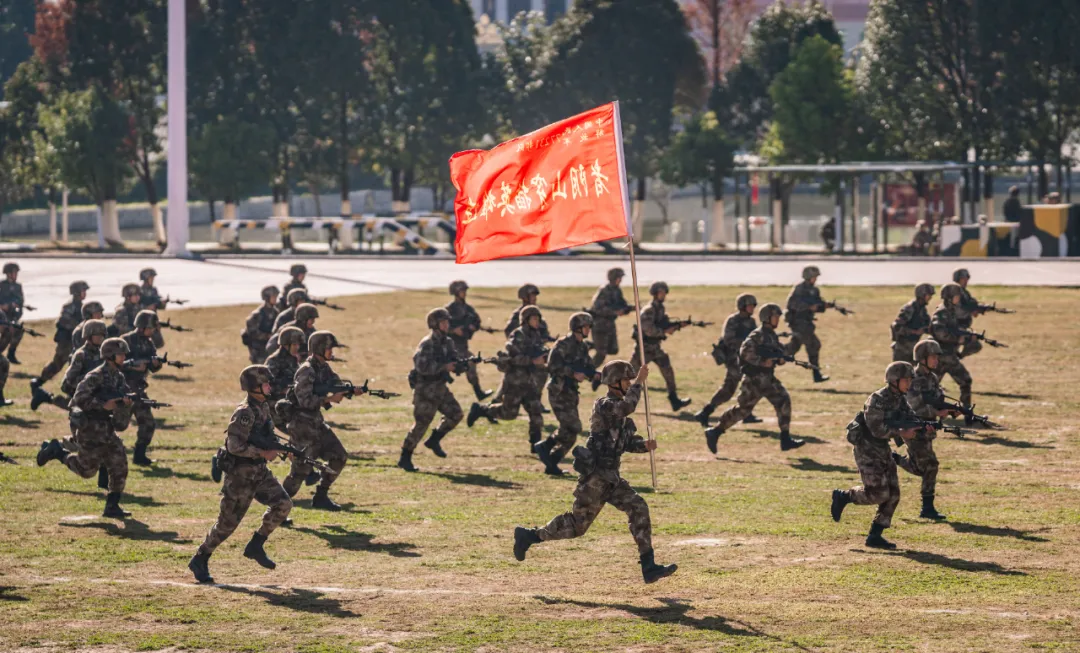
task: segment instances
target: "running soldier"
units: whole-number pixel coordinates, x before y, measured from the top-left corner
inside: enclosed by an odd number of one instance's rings
[[[644,351],[644,364],[656,363],[665,382],[672,411],[677,411],[691,403],[691,399],[683,399],[678,396],[675,375],[669,356],[662,349],[662,341],[683,327],[683,323],[672,323],[666,313],[664,303],[669,292],[669,286],[663,281],[653,283],[650,287],[652,302],[641,310],[640,321],[643,331]],[[635,368],[642,366],[642,358],[635,324],[633,337],[634,341],[634,352],[630,362]]]
[[[548,358],[547,369],[550,379],[547,385],[549,402],[558,422],[558,429],[544,441],[536,445],[535,450],[540,460],[545,466],[545,474],[561,477],[564,473],[558,466],[559,462],[571,451],[582,429],[579,413],[579,382],[600,380],[600,374],[591,364],[587,339],[590,335],[593,319],[589,313],[579,312],[569,318],[569,334],[557,340]]]
[[[221,468],[225,475],[218,519],[189,563],[189,568],[199,583],[214,583],[208,568],[208,561],[213,552],[237,529],[254,499],[267,506],[260,528],[255,532],[242,554],[267,569],[273,569],[277,566],[265,553],[264,544],[273,531],[284,522],[292,508],[290,497],[268,468],[267,462],[275,459],[279,453],[272,450],[261,449],[249,440],[254,435],[271,434],[273,429],[268,402],[272,377],[266,366],[254,365],[244,369],[240,376],[240,386],[248,396],[235,410],[230,419],[224,445],[217,453]]]
[[[708,426],[710,417],[716,408],[730,400],[735,394],[742,375],[739,352],[743,342],[758,326],[753,316],[757,305],[756,296],[744,293],[736,298],[737,311],[726,318],[721,339],[713,348],[713,357],[717,364],[725,366],[726,370],[724,382],[709,401],[694,417],[704,426]],[[742,421],[747,424],[759,423],[763,421],[751,412]]]
[[[529,283],[520,287],[517,294],[522,303],[512,314],[507,324],[504,328],[504,334],[509,341],[513,332],[522,325],[520,312],[529,306],[536,306],[540,292],[536,285]],[[534,368],[532,372],[532,378],[539,394],[542,392],[547,380],[546,370],[542,368]],[[554,338],[550,334],[546,321],[541,317],[539,331],[541,337],[544,343],[554,342]],[[493,398],[492,403],[502,402],[503,388],[500,387]],[[542,413],[546,413],[550,411],[541,404]]]
[[[309,299],[306,291],[302,288],[294,288],[288,292],[287,302],[288,306],[278,314],[274,321],[272,332],[276,333],[286,324],[295,320],[295,311],[298,306],[305,303],[309,303]]]
[[[84,304],[81,311],[83,320],[73,331],[72,336],[72,350],[77,351],[85,343],[85,335],[83,331],[85,324],[90,320],[102,320],[104,315],[104,309],[101,303],[96,301],[92,301]]]
[[[959,306],[962,299],[962,289],[958,284],[950,283],[941,288],[941,303],[933,315],[931,330],[932,338],[937,341],[942,351],[939,357],[939,364],[937,372],[939,379],[948,374],[959,385],[960,403],[966,407],[970,407],[972,398],[972,377],[961,361],[961,348],[965,348],[975,338],[964,334],[960,322],[961,318]]]
[[[261,364],[265,362],[267,355],[267,342],[273,333],[273,326],[278,314],[277,303],[279,292],[275,286],[265,286],[261,292],[261,297],[264,303],[250,313],[246,321],[245,329],[242,333],[242,342],[249,350],[249,359],[252,364]]]
[[[428,312],[426,323],[431,332],[420,341],[413,357],[413,369],[409,376],[410,384],[413,390],[414,422],[405,439],[397,466],[408,472],[418,471],[411,460],[415,449],[437,413],[441,413],[442,417],[439,424],[423,444],[437,456],[444,459],[447,455],[439,443],[463,418],[462,408],[447,385],[453,381],[451,373],[463,373],[465,364],[452,339],[449,335],[451,314],[446,308],[439,308]]]
[[[520,310],[522,325],[513,331],[505,347],[505,354],[500,353],[500,371],[506,370],[502,385],[502,399],[487,405],[473,402],[467,420],[467,425],[471,428],[479,417],[508,420],[516,419],[522,404],[529,417],[529,436],[530,450],[541,438],[543,419],[540,401],[540,391],[534,379],[538,371],[546,373],[547,358],[548,354],[541,328],[542,318],[540,310],[535,306],[529,305]]]
[[[868,548],[896,549],[896,545],[882,537],[883,530],[891,526],[891,520],[900,499],[900,490],[896,466],[889,441],[900,436],[908,444],[915,437],[917,429],[898,429],[886,425],[889,420],[916,418],[905,398],[915,374],[911,364],[904,362],[892,362],[885,372],[886,386],[871,394],[865,403],[863,409],[847,427],[847,438],[854,446],[854,457],[863,484],[847,490],[833,490],[831,512],[833,520],[839,522],[844,509],[850,502],[859,505],[877,505],[877,512],[865,542]],[[933,428],[927,427],[927,435],[933,435]]]
[[[945,399],[935,372],[938,366],[941,347],[935,340],[925,340],[915,345],[914,352],[917,363],[913,380],[906,394],[907,402],[914,413],[923,420],[936,421],[941,417],[952,415],[951,411],[937,408],[944,405]],[[922,479],[921,489],[922,505],[920,517],[942,521],[946,517],[937,511],[934,504],[939,463],[933,449],[934,431],[917,432],[915,437],[906,442],[908,455],[893,454],[894,460],[898,466]]]
[[[974,318],[983,315],[984,311],[980,310],[980,304],[967,289],[971,276],[967,269],[961,268],[954,271],[953,276],[953,282],[961,288],[961,298],[956,310],[959,329],[970,330],[973,324]],[[982,349],[982,343],[976,339],[969,339],[958,354],[960,359],[979,353]]]
[[[608,386],[608,393],[595,401],[590,420],[590,434],[585,446],[576,448],[574,467],[580,474],[574,494],[575,499],[572,510],[554,518],[545,526],[537,529],[517,527],[514,532],[514,557],[522,562],[531,546],[545,541],[576,538],[585,534],[606,503],[628,515],[630,532],[638,547],[643,578],[646,583],[652,583],[675,573],[677,565],[656,565],[651,540],[651,521],[647,503],[620,474],[621,457],[624,452],[643,453],[656,449],[656,441],[641,438],[630,415],[635,411],[648,375],[648,366],[641,366],[635,375],[633,366],[627,362],[615,360],[607,363],[602,370],[602,383]]]
[[[112,324],[109,329],[109,337],[118,337],[133,330],[135,318],[140,311],[140,290],[138,285],[132,283],[124,285],[122,291],[123,303],[116,307]]]
[[[130,391],[121,369],[129,350],[127,343],[118,338],[110,338],[101,345],[100,353],[104,363],[86,374],[79,383],[71,400],[71,419],[76,426],[75,441],[79,447],[76,453],[68,453],[57,439],[42,443],[37,456],[37,466],[42,466],[51,460],[59,460],[77,475],[87,479],[97,474],[102,464],[107,469],[108,491],[103,516],[122,520],[131,515],[118,505],[126,484],[128,469],[124,445],[115,432],[127,430],[130,421],[133,402],[128,395]]]
[[[139,278],[142,283],[139,289],[140,295],[139,302],[140,310],[149,310],[155,313],[160,310],[166,309],[169,300],[161,298],[159,293],[154,284],[157,274],[153,268],[145,268],[139,272]],[[155,347],[162,348],[165,344],[160,328],[150,336]]]
[[[133,393],[144,395],[148,387],[148,374],[157,372],[164,366],[157,354],[157,349],[153,340],[153,334],[159,331],[158,315],[149,309],[138,312],[134,322],[134,329],[121,337],[128,347],[130,358],[124,366],[123,371],[127,384]],[[147,450],[152,441],[156,428],[156,424],[151,408],[137,401],[132,410],[137,426],[137,437],[133,452],[132,461],[135,465],[146,466],[152,465],[153,461],[147,457]]]
[[[722,414],[717,425],[705,430],[706,441],[709,451],[716,454],[718,439],[726,430],[751,413],[754,407],[763,397],[771,403],[776,411],[781,437],[781,451],[787,451],[802,446],[805,441],[790,437],[791,405],[790,396],[775,374],[775,366],[784,364],[784,350],[775,331],[779,323],[782,311],[778,304],[769,303],[763,306],[759,313],[761,325],[749,334],[740,346],[739,353],[742,375],[741,386],[736,405],[729,408]]]
[[[3,354],[9,345],[17,330],[13,321],[9,320],[8,313],[14,305],[15,298],[9,294],[0,294],[0,407],[11,406],[14,402],[3,397],[10,368],[9,360]],[[36,390],[37,386],[31,385],[32,392]]]
[[[625,274],[623,268],[617,267],[607,271],[608,284],[599,288],[593,297],[589,312],[593,318],[593,341],[595,348],[595,353],[592,358],[592,365],[598,369],[608,355],[616,355],[619,351],[616,324],[617,318],[634,312],[634,307],[628,304],[620,287]]]
[[[308,338],[308,345],[311,355],[299,368],[295,376],[293,387],[288,391],[288,399],[293,405],[293,417],[286,427],[292,442],[297,448],[304,449],[306,458],[326,461],[330,471],[323,473],[311,503],[311,508],[338,511],[341,507],[328,497],[328,491],[346,465],[347,453],[343,445],[325,421],[322,410],[342,401],[345,393],[327,394],[325,387],[340,384],[341,380],[329,365],[329,361],[333,360],[333,348],[340,345],[330,331],[317,331]],[[293,460],[290,472],[282,484],[290,497],[295,496],[301,485],[313,470],[313,465]]]
[[[75,281],[68,288],[73,299],[62,307],[61,313],[55,324],[56,332],[53,339],[56,344],[53,359],[44,367],[39,376],[30,380],[31,389],[45,384],[62,370],[72,353],[73,332],[76,326],[82,322],[82,303],[85,299],[89,286],[85,281]]]
[[[306,296],[307,290],[304,281],[308,270],[304,264],[293,264],[290,268],[289,273],[291,277],[290,281],[285,284],[282,289],[282,293],[279,300],[279,309],[284,310],[288,307],[284,304],[290,299],[289,294],[292,290],[297,289],[303,290]]]
[[[805,345],[810,364],[819,367],[820,341],[816,336],[815,315],[826,311],[827,305],[822,298],[816,284],[821,271],[815,266],[808,266],[802,271],[803,282],[793,288],[787,300],[787,311],[784,317],[792,333],[791,338],[785,349],[789,355],[794,355]],[[823,382],[829,379],[818,369],[812,370],[814,382]]]
[[[23,316],[24,310],[34,310],[26,306],[22,286],[17,280],[20,270],[18,263],[10,262],[3,265],[3,273],[4,277],[0,282],[0,295],[5,295],[11,297],[11,307],[7,312],[7,317],[11,324],[19,324]],[[22,330],[14,329],[12,338],[7,350],[6,358],[12,364],[20,366],[21,362],[17,359],[17,349],[22,340],[24,334]]]
[[[299,354],[301,346],[308,339],[298,327],[285,327],[279,335],[280,346],[266,361],[266,365],[273,376],[270,398],[273,402],[270,406],[275,425],[282,431],[287,431],[287,425],[292,417],[289,401],[282,402],[292,384],[301,363]]]
[[[929,333],[931,322],[930,316],[926,308],[935,293],[934,287],[930,284],[919,284],[915,289],[915,298],[903,306],[891,327],[893,341],[892,345],[893,361],[898,361],[914,363],[913,349],[923,335]]]
[[[458,356],[464,358],[472,358],[469,348],[469,342],[477,331],[481,330],[482,324],[480,317],[474,308],[467,303],[468,284],[464,281],[460,280],[451,283],[449,287],[449,294],[455,298],[444,307],[450,314],[450,327],[449,336],[453,342]],[[466,377],[471,386],[478,401],[482,401],[491,396],[492,392],[483,389],[478,378],[476,363],[470,361],[466,373]]]
[[[301,304],[296,308],[295,319],[291,322],[282,325],[281,329],[273,334],[267,342],[266,354],[271,355],[278,349],[280,333],[286,327],[297,327],[304,333],[305,339],[300,348],[300,359],[303,363],[309,356],[307,340],[316,332],[315,321],[319,316],[318,308],[311,304]]]
[[[74,394],[78,384],[89,371],[99,366],[101,358],[100,353],[100,347],[107,336],[107,328],[105,322],[99,319],[95,319],[86,321],[81,327],[83,343],[77,351],[73,354],[65,372],[61,384],[61,394],[52,394],[39,387],[33,390],[31,405],[31,409],[35,411],[44,403],[49,403],[66,410],[70,404],[70,399]]]

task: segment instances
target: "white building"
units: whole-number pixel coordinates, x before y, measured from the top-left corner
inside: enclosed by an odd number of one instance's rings
[[[491,22],[508,22],[519,13],[531,11],[542,12],[549,22],[553,21],[559,16],[565,13],[573,4],[573,0],[470,0],[476,19],[480,20],[481,16],[487,15]]]

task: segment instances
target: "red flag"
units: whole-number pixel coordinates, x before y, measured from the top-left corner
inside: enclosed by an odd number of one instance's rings
[[[542,253],[627,236],[624,178],[617,107],[613,102],[501,144],[489,150],[468,150],[453,155],[449,162],[451,179],[457,191],[455,210],[457,220],[456,263],[474,263],[494,259]]]

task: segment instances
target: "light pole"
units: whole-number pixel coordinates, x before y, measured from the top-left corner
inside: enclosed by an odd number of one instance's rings
[[[167,73],[168,169],[167,190],[168,194],[167,231],[168,242],[164,254],[170,257],[190,257],[187,247],[189,236],[187,145],[186,112],[186,0],[168,0]]]

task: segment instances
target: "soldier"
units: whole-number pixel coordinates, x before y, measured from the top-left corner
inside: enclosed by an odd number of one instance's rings
[[[747,416],[762,397],[766,398],[773,406],[776,412],[781,433],[781,451],[787,451],[802,446],[805,441],[790,437],[791,403],[790,396],[775,374],[775,366],[784,364],[785,360],[768,355],[772,351],[782,354],[783,348],[775,331],[779,323],[782,311],[779,305],[770,303],[763,306],[759,313],[761,325],[749,334],[740,347],[739,352],[742,374],[741,386],[736,405],[729,408],[722,414],[717,425],[705,430],[706,442],[709,449],[715,455],[719,437],[734,424]]]
[[[294,288],[288,292],[287,302],[288,306],[278,314],[274,321],[272,332],[277,332],[284,325],[295,319],[295,309],[301,304],[308,303],[307,291],[302,288]]]
[[[967,269],[961,268],[954,271],[952,280],[961,288],[961,298],[956,310],[959,329],[970,330],[973,324],[974,318],[983,315],[984,311],[979,310],[980,304],[967,289],[971,276]],[[960,359],[979,353],[982,349],[982,343],[976,339],[969,339],[958,354]]]
[[[935,421],[944,416],[950,415],[952,411],[937,408],[946,401],[935,372],[938,366],[942,347],[933,339],[920,342],[914,347],[914,354],[917,361],[913,380],[906,394],[906,399],[911,409],[919,418],[929,421]],[[910,473],[922,478],[921,494],[922,506],[920,517],[942,521],[946,517],[937,511],[934,504],[939,463],[933,449],[934,431],[917,432],[915,437],[906,442],[908,456],[893,455],[896,464]]]
[[[529,547],[544,541],[575,538],[585,534],[605,504],[609,504],[628,515],[630,532],[638,547],[643,577],[647,584],[676,573],[677,565],[656,565],[651,540],[651,522],[646,502],[619,473],[621,457],[624,452],[643,453],[656,449],[656,442],[638,436],[636,426],[630,415],[635,411],[648,375],[648,366],[640,366],[635,377],[634,368],[629,362],[615,360],[606,363],[602,371],[602,383],[608,386],[608,393],[595,401],[590,421],[590,435],[585,446],[575,449],[575,469],[581,473],[574,494],[575,500],[571,511],[555,517],[546,526],[537,529],[517,527],[514,532],[514,557],[523,562]]]
[[[295,313],[296,319],[283,325],[281,329],[273,334],[267,342],[266,351],[267,355],[271,355],[278,349],[281,330],[287,327],[297,327],[304,333],[305,339],[300,348],[300,361],[305,361],[308,357],[308,339],[316,332],[315,321],[319,316],[318,308],[311,304],[301,304],[296,309]]]
[[[99,320],[103,319],[104,313],[104,309],[101,303],[96,301],[91,301],[83,305],[81,313],[83,321],[78,324],[72,333],[72,350],[76,351],[85,343],[83,329],[87,321],[92,320]]]
[[[245,329],[242,333],[242,340],[249,352],[249,359],[252,364],[262,364],[267,358],[266,345],[273,332],[273,326],[278,314],[276,306],[279,293],[278,289],[273,285],[262,288],[261,295],[264,304],[251,312],[246,321]]]
[[[815,334],[815,314],[826,311],[826,306],[815,283],[821,272],[816,266],[808,266],[802,272],[803,282],[792,289],[787,301],[787,311],[784,317],[793,335],[786,347],[788,355],[794,355],[805,345],[810,364],[819,367],[819,355],[822,344]],[[814,382],[823,382],[829,379],[818,370],[812,370]]]
[[[167,300],[163,300],[154,284],[157,273],[153,268],[146,268],[140,271],[139,276],[142,284],[139,288],[140,295],[139,302],[140,310],[149,310],[155,313],[159,310],[164,310],[167,306]],[[155,347],[159,348],[164,347],[165,342],[159,327],[151,337],[152,341]]]
[[[92,319],[84,322],[80,329],[84,343],[73,354],[65,372],[61,385],[61,394],[52,394],[39,387],[33,390],[31,404],[31,409],[36,411],[42,403],[50,403],[62,409],[67,409],[78,384],[89,371],[98,366],[101,359],[100,352],[100,347],[107,336],[107,328],[105,322],[100,319]]]
[[[116,307],[112,324],[109,329],[109,337],[117,337],[134,329],[134,319],[140,311],[140,290],[137,284],[131,283],[123,286],[122,291],[123,303]]]
[[[16,332],[13,322],[9,320],[8,313],[14,305],[15,298],[11,294],[0,293],[0,407],[5,407],[13,404],[14,402],[3,397],[10,368],[9,360],[3,355]],[[33,391],[36,387],[31,385]]]
[[[961,360],[959,350],[973,340],[972,336],[963,335],[960,320],[959,304],[962,300],[962,289],[958,284],[950,283],[941,288],[941,303],[933,315],[931,327],[932,338],[937,341],[942,351],[940,355],[937,373],[940,379],[947,373],[959,385],[960,403],[965,406],[971,406],[972,378]]]
[[[481,320],[475,309],[466,302],[468,286],[465,281],[459,280],[451,283],[449,289],[450,295],[455,298],[445,306],[450,315],[450,327],[449,336],[453,342],[457,355],[463,358],[472,358],[469,348],[469,342],[473,336],[481,327]],[[482,401],[492,395],[492,391],[487,391],[482,388],[478,378],[476,363],[470,362],[466,373],[466,377],[472,387],[477,400]]]
[[[330,331],[315,331],[308,340],[308,345],[311,355],[299,368],[295,376],[293,387],[288,392],[289,401],[294,405],[292,418],[286,427],[292,441],[299,448],[304,448],[307,458],[326,460],[331,472],[324,473],[312,499],[311,508],[335,511],[340,510],[340,506],[328,497],[328,491],[346,465],[347,453],[340,441],[324,420],[322,409],[341,402],[344,397],[343,393],[321,394],[316,391],[319,386],[338,384],[341,380],[328,364],[333,358],[333,348],[340,344]],[[295,496],[304,480],[313,470],[312,465],[293,460],[290,472],[282,484],[290,497]]]
[[[307,339],[302,330],[296,327],[284,327],[279,335],[280,346],[266,361],[266,365],[273,375],[272,390],[270,398],[276,402],[286,397],[288,389],[292,386],[295,375],[301,363],[299,352],[302,345]],[[280,406],[285,410],[278,411],[278,404],[271,404],[272,415],[279,430],[285,431],[292,415],[287,409],[291,405],[286,402]]]
[[[549,355],[547,369],[550,379],[547,385],[549,402],[558,422],[558,429],[544,441],[535,446],[535,451],[545,466],[545,473],[554,476],[562,476],[564,472],[557,465],[574,445],[582,429],[579,413],[579,382],[600,380],[600,373],[590,364],[588,339],[594,319],[589,313],[579,312],[569,318],[569,334],[557,340]]]
[[[235,531],[254,499],[267,506],[260,528],[255,532],[242,554],[267,569],[273,569],[277,566],[265,553],[264,544],[272,532],[285,521],[292,507],[292,500],[265,464],[277,458],[277,452],[260,448],[249,441],[252,435],[273,431],[268,401],[273,376],[266,366],[254,365],[246,368],[240,373],[240,387],[248,395],[232,414],[223,446],[218,452],[221,468],[225,475],[218,518],[188,565],[199,583],[214,583],[208,569],[208,560],[215,550]]]
[[[43,385],[61,371],[72,353],[72,341],[74,328],[82,321],[82,303],[89,288],[88,284],[84,281],[75,281],[68,287],[73,300],[63,305],[59,319],[55,322],[56,332],[53,339],[56,344],[53,358],[43,369],[38,377],[31,379],[30,384],[32,388]]]
[[[529,306],[536,306],[540,290],[533,284],[529,283],[520,287],[517,294],[522,303],[512,314],[507,324],[504,328],[504,334],[509,340],[514,331],[522,325],[520,314],[523,309]],[[532,372],[532,378],[539,394],[542,392],[547,380],[546,370],[542,368],[534,368]],[[544,343],[553,342],[554,338],[550,334],[546,321],[541,316],[539,332]],[[502,401],[504,388],[500,387],[492,401],[496,403]],[[541,403],[542,413],[551,412]]]
[[[601,366],[607,355],[615,355],[619,352],[616,325],[616,318],[633,313],[634,307],[628,304],[622,293],[620,286],[625,274],[623,268],[617,267],[607,271],[608,284],[599,288],[593,297],[589,312],[593,317],[593,342],[596,349],[592,359],[592,365],[597,368]]]
[[[893,361],[900,361],[914,363],[913,349],[921,337],[929,332],[931,320],[926,307],[935,293],[934,287],[930,284],[919,284],[915,289],[915,298],[903,306],[891,327],[893,341],[892,345]]]
[[[891,526],[891,518],[901,498],[896,464],[888,441],[900,436],[908,444],[915,436],[916,429],[898,429],[887,426],[887,420],[915,417],[905,398],[914,377],[914,370],[908,362],[892,362],[885,372],[886,386],[871,394],[865,403],[863,409],[847,427],[847,438],[854,446],[854,457],[863,484],[847,490],[833,490],[831,512],[832,518],[838,522],[846,505],[853,503],[857,505],[877,505],[878,509],[865,543],[869,548],[895,549],[896,545],[882,538],[883,530]],[[932,436],[933,430],[928,427],[926,432]]]
[[[451,314],[446,308],[439,308],[428,312],[426,323],[431,332],[420,341],[413,357],[413,370],[410,374],[410,384],[413,390],[414,422],[405,439],[397,466],[408,472],[418,471],[412,462],[412,454],[437,413],[441,413],[442,417],[439,424],[424,443],[438,457],[445,458],[446,454],[439,443],[461,420],[463,416],[462,408],[447,385],[453,380],[450,373],[461,373],[462,369],[460,353],[449,334]]]
[[[99,352],[104,363],[87,373],[79,383],[71,400],[72,419],[77,426],[75,440],[78,446],[78,452],[68,453],[57,439],[42,443],[36,459],[39,467],[54,459],[61,461],[73,472],[84,478],[90,478],[99,472],[99,468],[104,465],[107,471],[108,491],[103,517],[122,519],[131,516],[118,505],[127,481],[128,467],[123,443],[116,433],[128,428],[133,403],[121,368],[129,351],[127,343],[117,337],[103,341]]]
[[[671,322],[666,313],[664,303],[669,292],[669,286],[663,281],[653,283],[650,287],[652,302],[641,310],[640,321],[642,326],[645,351],[644,365],[654,361],[659,368],[666,385],[669,401],[673,411],[677,411],[691,403],[691,399],[683,399],[678,396],[674,371],[668,355],[662,350],[661,343],[666,337],[683,328],[680,324]],[[630,362],[636,368],[643,364],[635,325],[634,340],[634,352]]]
[[[295,289],[300,289],[304,291],[306,296],[307,290],[304,281],[308,270],[304,264],[293,264],[290,268],[289,273],[291,277],[290,281],[284,285],[279,302],[279,309],[284,310],[288,307],[284,304],[289,300],[289,293]]]
[[[0,295],[8,295],[11,299],[11,306],[7,316],[8,320],[13,324],[17,324],[21,321],[25,307],[25,300],[21,284],[17,281],[20,268],[18,264],[13,262],[9,262],[3,265],[4,279],[0,280]],[[18,347],[22,340],[23,334],[22,330],[13,330],[11,341],[8,347],[6,358],[12,364],[17,365],[21,364],[16,355]]]
[[[148,385],[147,374],[157,372],[164,366],[157,355],[157,349],[153,341],[153,334],[159,330],[158,315],[151,310],[142,310],[136,316],[133,330],[121,336],[129,348],[130,360],[122,367],[125,379],[132,392],[144,395]],[[132,411],[137,424],[137,437],[133,452],[132,461],[135,465],[146,466],[152,465],[153,461],[147,457],[147,448],[151,444],[156,428],[156,424],[151,408],[140,402],[135,404]]]
[[[522,325],[513,331],[505,347],[505,355],[500,355],[500,369],[506,369],[502,385],[502,399],[487,405],[473,403],[467,418],[467,425],[471,428],[479,417],[508,420],[516,419],[523,404],[529,418],[529,437],[530,449],[540,441],[543,423],[539,388],[534,379],[538,370],[546,372],[548,351],[541,330],[542,314],[537,306],[527,305],[520,312]]]
[[[738,388],[739,381],[742,377],[739,354],[740,348],[747,336],[758,327],[753,315],[757,305],[756,296],[744,293],[736,298],[737,311],[726,318],[721,339],[714,347],[714,358],[718,365],[726,366],[726,375],[723,383],[710,400],[694,417],[704,426],[708,426],[710,417],[715,409],[732,398]],[[743,423],[750,424],[763,421],[751,412],[743,419]]]

